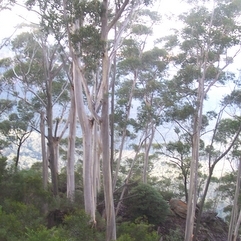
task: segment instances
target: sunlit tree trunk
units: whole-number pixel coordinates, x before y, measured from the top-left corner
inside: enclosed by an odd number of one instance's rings
[[[84,158],[83,167],[83,171],[84,193],[84,199],[85,209],[86,213],[90,215],[92,221],[95,222],[95,201],[94,197],[95,189],[94,191],[93,172],[93,160],[92,155],[93,135],[92,137],[93,129],[93,121],[89,120],[87,114],[85,113],[83,91],[82,86],[83,76],[81,72],[77,57],[73,56],[74,61],[73,64],[73,79],[75,95],[75,100],[78,117],[81,125],[83,138],[83,160]]]
[[[104,0],[102,4],[102,16],[101,21],[102,25],[101,30],[101,36],[102,40],[106,43],[105,50],[103,54],[102,65],[102,89],[103,93],[102,100],[101,125],[101,134],[102,148],[103,170],[104,196],[105,196],[105,206],[107,227],[106,232],[106,241],[116,240],[116,227],[115,216],[113,195],[112,186],[112,180],[110,160],[110,155],[109,150],[110,146],[109,139],[110,132],[109,125],[109,66],[109,60],[107,48],[108,31],[107,28],[108,0]]]
[[[185,241],[191,241],[193,236],[194,225],[195,215],[197,200],[197,191],[198,171],[199,155],[200,135],[202,123],[203,102],[204,98],[204,78],[200,78],[199,80],[199,84],[197,92],[197,103],[196,110],[194,118],[193,130],[192,143],[192,154],[190,172],[190,176],[188,198],[187,216],[186,218],[185,239]]]
[[[74,90],[72,85],[71,87],[71,108],[69,116],[69,130],[68,143],[67,162],[67,198],[72,201],[74,201],[75,183],[75,172],[74,168],[75,162],[75,150],[76,130],[76,119],[77,121],[76,112],[76,107],[75,103]]]

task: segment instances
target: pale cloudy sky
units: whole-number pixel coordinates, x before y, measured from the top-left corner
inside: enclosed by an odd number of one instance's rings
[[[27,11],[24,7],[18,6],[16,6],[10,10],[5,10],[0,12],[0,39],[4,38],[5,37],[11,36],[18,25],[24,22],[28,23],[32,21],[35,22],[37,21],[36,14],[32,12]],[[177,14],[186,9],[187,9],[188,5],[186,4],[181,0],[159,0],[159,2],[155,5],[155,9],[153,10],[158,10],[158,12],[160,12],[162,16],[174,14]],[[167,21],[164,25],[163,23],[162,30],[170,28],[169,24],[173,24],[174,27],[176,25],[175,21],[170,21],[167,25]]]

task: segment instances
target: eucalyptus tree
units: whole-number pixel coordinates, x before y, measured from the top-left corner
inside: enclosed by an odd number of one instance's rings
[[[199,160],[199,156],[200,138],[202,126],[204,101],[207,97],[210,90],[215,85],[224,83],[228,76],[223,72],[232,62],[238,51],[231,52],[230,49],[235,46],[239,46],[240,42],[240,26],[237,19],[240,14],[240,1],[221,1],[215,1],[214,7],[210,10],[205,5],[198,5],[196,1],[194,2],[196,5],[191,11],[180,16],[180,20],[183,22],[184,26],[181,30],[176,32],[176,37],[172,36],[167,47],[174,46],[179,53],[175,58],[175,63],[179,68],[174,78],[175,82],[172,82],[172,85],[178,87],[178,92],[173,94],[179,98],[187,96],[186,101],[183,101],[184,105],[178,107],[186,110],[186,114],[193,115],[191,120],[192,128],[189,132],[192,138],[192,153],[190,175],[190,181],[188,203],[188,207],[186,223],[185,240],[188,241],[192,239],[194,224],[195,212],[197,200],[197,183],[198,177],[197,172]]]
[[[177,136],[177,141],[170,141],[164,144],[157,144],[155,147],[157,154],[161,156],[167,157],[168,161],[167,159],[166,164],[173,168],[177,168],[178,170],[177,178],[182,182],[184,189],[184,195],[186,203],[188,200],[188,180],[190,173],[190,165],[191,147],[190,138],[187,134],[182,132],[180,128],[176,127],[174,131]]]
[[[17,147],[16,154],[15,162],[14,164],[16,169],[18,167],[20,156],[20,152],[21,148],[30,135],[32,131],[31,123],[34,115],[32,111],[26,108],[25,103],[23,103],[20,99],[17,104],[17,108],[13,108],[15,109],[8,115],[4,115],[6,116],[0,123],[0,132],[5,136],[6,140],[7,141]]]
[[[14,99],[10,99],[8,95],[5,95],[4,91],[5,89],[5,85],[1,80],[0,87],[0,106],[1,122],[5,121],[6,120],[5,118],[12,112],[13,108],[16,104],[16,102]],[[5,137],[1,136],[0,141],[0,149],[2,152],[4,148],[9,146],[10,143],[9,142]],[[9,63],[9,61],[5,59],[6,60],[0,60],[0,68],[4,69],[3,70],[8,67]],[[7,125],[6,128],[9,128],[9,125]],[[8,132],[5,130],[3,130],[3,132]]]
[[[116,168],[114,176],[113,186],[115,189],[116,181],[117,179],[124,146],[128,138],[135,139],[136,133],[132,131],[133,129],[134,119],[132,113],[135,109],[133,103],[136,99],[135,95],[140,77],[140,73],[144,67],[144,64],[148,65],[147,60],[148,52],[145,53],[145,47],[148,41],[148,37],[153,34],[152,25],[160,20],[160,18],[157,12],[146,9],[141,9],[138,13],[137,23],[130,27],[127,32],[128,38],[124,39],[121,48],[117,51],[116,66],[116,83],[117,83],[115,95],[116,101],[114,116],[113,120],[115,125],[115,131],[119,134],[115,136],[121,135],[120,144],[118,148],[118,156],[116,162]],[[157,51],[156,55],[158,55],[158,48],[152,50],[152,54]],[[153,55],[153,64],[158,59]],[[150,69],[155,67],[149,65]]]
[[[64,19],[68,22],[69,19],[71,23],[67,25],[69,47],[73,65],[73,80],[75,93],[76,107],[82,130],[83,137],[84,159],[84,186],[85,208],[87,213],[91,215],[92,219],[95,223],[96,189],[99,181],[98,174],[100,153],[102,159],[103,181],[107,222],[107,240],[116,240],[115,218],[110,164],[109,153],[109,86],[110,68],[114,54],[119,45],[123,31],[132,18],[133,14],[140,4],[148,4],[149,0],[142,3],[138,1],[131,2],[127,0],[113,4],[106,0],[101,1],[83,1],[71,3],[64,1]],[[108,45],[108,35],[117,22],[121,26],[118,30],[118,36],[112,45]],[[113,7],[117,10],[112,12]]]
[[[34,117],[38,119],[41,114],[42,118],[41,121],[46,123],[47,134],[46,135],[48,150],[49,155],[45,154],[47,157],[50,165],[53,190],[54,195],[57,195],[58,191],[58,182],[57,178],[58,170],[58,144],[66,130],[66,116],[68,112],[67,108],[70,100],[67,88],[69,83],[64,71],[63,66],[59,53],[60,53],[58,45],[48,43],[47,37],[40,32],[34,31],[31,33],[23,33],[16,37],[11,43],[12,51],[14,51],[14,55],[11,59],[9,67],[3,74],[3,79],[10,87],[8,90],[11,95],[25,102],[33,112]],[[39,127],[35,125],[33,128],[39,132]]]
[[[141,60],[141,65],[137,87],[135,92],[135,96],[140,102],[140,107],[138,107],[137,118],[136,125],[134,126],[135,132],[143,131],[146,134],[144,136],[145,142],[143,173],[143,182],[147,184],[147,174],[149,159],[150,154],[153,141],[157,127],[161,125],[163,121],[162,116],[165,106],[163,95],[163,91],[165,91],[165,80],[164,76],[169,62],[167,56],[167,51],[156,47],[152,49],[143,53]]]
[[[240,177],[241,173],[240,148],[239,150],[240,144],[240,138],[237,138],[237,140],[232,151],[232,154],[231,158],[234,159],[238,160],[238,167],[236,181],[236,189],[234,195],[233,204],[230,221],[229,226],[228,241],[235,240],[237,240],[238,231],[240,224],[241,216],[240,212],[239,203],[238,201],[240,196]],[[225,139],[227,143],[229,139],[232,134],[238,129],[237,125],[240,125],[240,90],[235,88],[229,95],[225,97],[223,101],[223,105],[226,105],[230,108],[226,111],[231,115],[234,115],[233,119],[235,119],[231,122],[232,121],[225,121],[222,126],[222,127],[218,136],[219,139],[225,138]],[[239,87],[240,85],[240,78],[237,82],[236,80],[236,86]],[[222,132],[227,129],[230,131],[227,134]]]

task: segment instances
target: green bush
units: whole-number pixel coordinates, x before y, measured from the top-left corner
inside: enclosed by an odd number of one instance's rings
[[[117,232],[118,237],[117,241],[140,241],[138,240],[145,241],[158,241],[160,237],[159,237],[157,233],[154,229],[153,225],[151,225],[144,221],[145,222],[140,222],[136,221],[136,223],[130,222],[124,222],[118,227]]]
[[[125,205],[127,210],[126,211],[128,217],[129,217],[130,221],[134,221],[136,218],[141,217],[147,217],[149,223],[151,224],[155,224],[156,225],[164,221],[168,213],[168,205],[159,192],[154,188],[149,185],[145,184],[139,184],[139,185],[133,188],[128,195],[124,202]]]
[[[79,210],[70,215],[66,216],[64,220],[64,224],[63,227],[66,232],[66,237],[70,238],[72,239],[67,239],[65,240],[78,241],[93,241],[104,240],[104,233],[98,232],[91,226],[90,221],[90,217],[86,214],[84,210]]]
[[[66,241],[66,240],[63,236],[63,231],[60,229],[53,228],[51,229],[47,229],[46,227],[42,226],[35,230],[28,229],[23,240],[28,241]]]
[[[23,234],[22,231],[22,225],[20,220],[13,214],[8,214],[5,212],[1,210],[0,211],[0,240],[3,241],[18,241],[20,236]]]
[[[28,205],[33,204],[36,208],[41,209],[43,205],[43,203],[47,203],[50,199],[51,196],[50,193],[44,190],[43,187],[41,176],[37,173],[33,171],[27,170],[20,170],[22,171],[12,172],[11,174],[10,170],[6,175],[5,179],[0,183],[1,190],[0,205],[7,198],[15,201],[24,203],[24,204]]]
[[[41,216],[39,212],[34,206],[30,205],[26,205],[22,203],[8,200],[5,200],[5,201],[1,207],[0,216],[0,240],[3,241],[15,241],[15,240],[19,241],[21,236],[23,236],[26,231],[27,228],[35,229],[40,225],[44,223],[44,219]]]
[[[41,216],[40,211],[32,205],[26,205],[26,204],[6,199],[3,204],[2,207],[3,211],[7,214],[10,215],[14,215],[21,224],[20,232],[25,232],[25,228],[27,227],[28,228],[34,229],[38,227],[39,225],[44,224],[45,221],[43,216]]]
[[[135,241],[135,239],[130,237],[130,235],[128,234],[124,234],[120,236],[117,240],[118,241]]]
[[[164,240],[167,241],[179,241],[184,239],[183,235],[182,235],[180,230],[178,229],[174,230],[170,230],[169,235],[166,235]]]

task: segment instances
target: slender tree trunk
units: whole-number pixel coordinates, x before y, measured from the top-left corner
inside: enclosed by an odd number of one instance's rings
[[[47,190],[48,180],[48,161],[46,149],[45,132],[45,115],[44,111],[41,111],[40,116],[40,127],[41,141],[42,159],[42,170],[43,182],[43,186],[44,190]],[[42,209],[44,214],[46,214],[48,209],[48,205],[47,203],[43,203]]]
[[[74,168],[75,162],[75,150],[76,130],[76,119],[77,121],[76,112],[76,108],[74,94],[74,90],[72,85],[71,87],[71,110],[69,116],[69,131],[68,144],[67,163],[67,197],[70,201],[74,201],[75,185],[75,172]]]
[[[113,176],[113,170],[114,158],[115,146],[114,139],[115,141],[114,134],[114,120],[115,102],[115,91],[116,73],[116,50],[114,54],[113,65],[113,75],[111,87],[111,117],[110,126],[111,138],[110,143],[111,152],[110,156],[111,164],[111,168],[112,178]],[[116,40],[116,25],[115,27],[115,42]],[[113,182],[113,189],[114,191],[115,185],[114,180]]]
[[[150,132],[151,131],[148,143],[147,142],[145,148],[144,161],[143,178],[143,183],[147,184],[148,169],[149,159],[149,155],[152,143],[153,143],[153,139],[155,134],[155,125],[152,123],[150,128],[151,128]]]
[[[238,206],[238,199],[240,191],[241,172],[241,159],[240,157],[239,163],[237,176],[236,183],[236,187],[234,199],[232,211],[231,216],[229,227],[228,237],[228,241],[234,241],[233,238],[233,234],[235,230],[235,224],[237,228],[237,226],[239,226],[237,222]]]
[[[186,220],[185,237],[185,241],[191,241],[193,238],[194,223],[197,200],[197,191],[198,171],[199,155],[200,135],[202,123],[203,102],[204,98],[204,81],[205,77],[199,79],[199,83],[197,97],[197,103],[196,112],[194,117],[194,121],[193,130],[194,130],[192,140],[192,155],[190,171],[190,175],[189,188],[188,199],[187,216]]]
[[[97,205],[97,195],[99,190],[100,192],[100,160],[101,150],[99,137],[98,130],[98,126],[96,122],[95,121],[93,128],[93,146],[92,150],[93,166],[93,186],[94,198],[94,202],[95,208]]]
[[[106,237],[106,241],[116,240],[116,228],[115,215],[113,195],[112,184],[111,166],[110,159],[110,155],[109,151],[110,145],[109,140],[110,142],[109,134],[110,136],[109,127],[109,68],[109,60],[107,48],[107,40],[108,36],[107,23],[107,18],[108,0],[103,0],[102,6],[102,10],[101,23],[102,23],[101,30],[101,38],[106,44],[102,60],[102,88],[103,92],[102,100],[101,125],[101,135],[102,147],[103,169],[103,181],[104,185],[105,207],[107,220]]]
[[[48,138],[49,160],[50,167],[51,171],[51,176],[53,191],[54,196],[58,195],[58,175],[57,170],[55,156],[56,158],[54,144],[54,139],[52,134],[53,132],[52,119],[52,98],[51,94],[52,94],[50,89],[47,89],[47,99],[48,97],[47,104],[47,117],[48,135],[47,133]],[[50,85],[51,87],[51,84]]]
[[[82,83],[83,79],[82,73],[81,73],[77,57],[73,56],[74,61],[73,64],[73,79],[75,95],[75,100],[77,112],[80,122],[82,130],[83,140],[83,161],[84,159],[83,166],[83,171],[84,193],[84,199],[85,209],[86,213],[90,215],[91,221],[95,223],[95,203],[94,196],[93,171],[92,145],[94,143],[92,142],[93,122],[89,120],[84,108]]]
[[[53,137],[53,141],[54,153],[54,158],[56,171],[58,174],[59,166],[59,144],[60,138],[58,137]]]
[[[233,241],[236,241],[238,237],[240,224],[241,220],[241,211],[240,209],[238,219],[236,224],[233,237]]]
[[[51,172],[51,176],[53,193],[56,197],[58,194],[58,176],[55,157],[54,143],[53,132],[53,113],[52,92],[52,82],[53,80],[50,71],[49,60],[48,51],[46,45],[46,41],[42,43],[42,50],[44,57],[44,71],[46,94],[46,103],[47,101],[46,108],[46,116],[47,132],[47,136],[48,144],[47,142],[48,148],[48,158]]]
[[[133,160],[129,171],[127,176],[125,180],[124,186],[120,197],[117,205],[116,212],[116,216],[118,215],[120,207],[122,203],[123,198],[127,189],[127,188],[129,181],[130,178],[132,173],[133,168],[138,156],[140,148],[140,147],[139,145],[138,151],[137,151]]]
[[[45,133],[45,124],[44,126],[45,118],[45,114],[42,110],[41,112],[40,120],[40,124],[41,142],[42,158],[43,176],[43,187],[46,191],[47,190],[48,176],[48,161],[46,151]]]
[[[122,154],[126,138],[126,133],[127,127],[125,126],[123,130],[122,136],[121,139],[121,143],[119,149],[118,159],[117,160],[115,174],[113,180],[113,189],[115,189],[117,180],[120,167],[120,163],[122,158]],[[133,99],[134,91],[137,79],[137,74],[135,71],[134,75],[134,79],[132,85],[128,102],[127,107],[126,114],[125,112],[126,120],[130,119],[129,118],[130,112],[132,100]]]
[[[117,205],[116,211],[116,215],[117,217],[122,201],[123,198],[129,182],[130,176],[131,178],[133,168],[136,161],[141,148],[144,141],[141,140],[136,151],[135,156],[132,161],[130,169],[125,180],[124,187],[123,189]]]
[[[108,88],[109,90],[108,81],[109,63],[107,54],[107,50],[103,59],[103,75],[102,79],[103,83],[103,101],[102,105],[101,126],[101,140],[103,144],[102,148],[103,168],[103,181],[104,185],[105,203],[105,207],[107,220],[106,241],[116,240],[116,228],[115,217],[114,204],[112,187],[111,164],[110,166],[109,139],[109,101]]]

